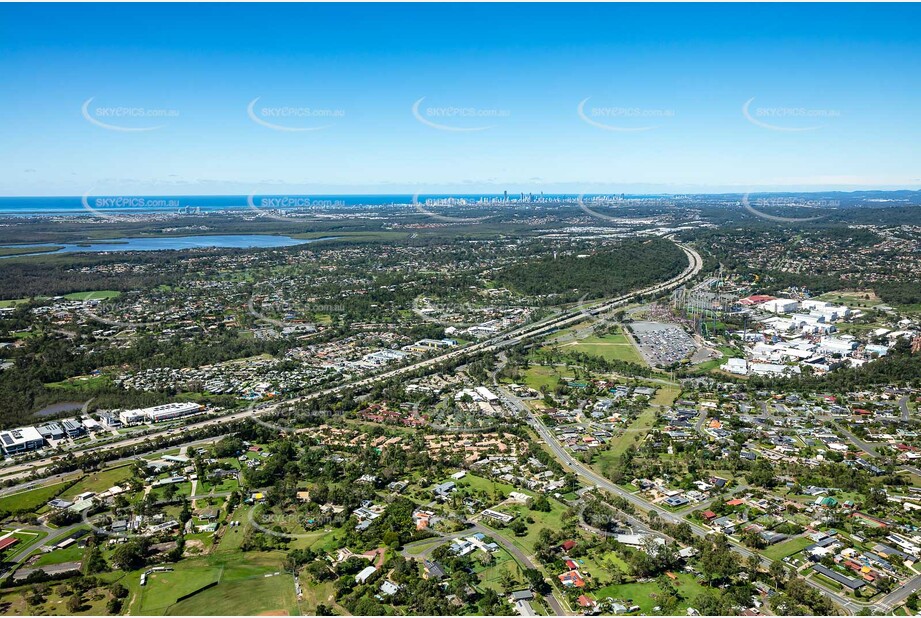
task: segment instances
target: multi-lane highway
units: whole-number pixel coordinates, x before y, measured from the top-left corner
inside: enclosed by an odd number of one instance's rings
[[[679,287],[694,278],[702,269],[702,258],[692,248],[678,244],[688,258],[688,267],[677,276],[667,281],[602,302],[590,308],[580,307],[565,311],[541,321],[513,329],[490,339],[453,351],[392,370],[284,401],[263,404],[246,410],[186,425],[182,430],[187,431],[273,413],[283,406],[343,393],[349,390],[360,390],[381,382],[448,363],[484,354],[501,353],[502,349],[526,340],[542,337],[555,331],[569,327],[627,304],[642,296],[658,294]],[[545,426],[529,412],[520,400],[515,399],[515,407],[527,414],[529,424],[563,464],[588,483],[623,498],[642,513],[655,512],[662,520],[672,523],[686,522],[696,536],[707,536],[710,531],[619,487],[569,455]],[[887,611],[902,602],[911,592],[921,589],[920,575],[874,604],[858,603],[814,581],[805,581],[848,612],[854,614],[865,608]],[[2,471],[5,479],[25,477],[48,467],[60,457],[77,457],[94,449],[79,449],[66,454],[11,466]],[[169,433],[165,430],[107,445],[111,448],[135,445]],[[756,555],[752,550],[733,542],[733,550],[745,557]],[[643,522],[624,513],[625,520],[638,529],[649,530]],[[763,558],[766,566],[770,562]],[[552,608],[559,613],[559,607]]]
[[[241,411],[185,425],[181,431],[187,431],[215,426],[251,417],[271,414],[283,406],[344,393],[350,390],[360,390],[375,384],[422,370],[431,369],[443,364],[484,354],[496,353],[509,346],[524,340],[543,336],[555,330],[562,329],[626,304],[641,296],[656,294],[676,288],[690,280],[700,272],[703,263],[699,254],[692,248],[676,243],[687,256],[688,266],[678,275],[670,280],[605,301],[589,309],[577,307],[537,322],[513,329],[490,339],[434,357],[337,386],[283,401],[267,403]],[[61,458],[72,459],[96,450],[95,448],[84,448],[7,467],[0,470],[3,480],[25,479],[34,474],[41,474]],[[140,444],[176,431],[172,428],[108,444],[104,448],[120,448]]]

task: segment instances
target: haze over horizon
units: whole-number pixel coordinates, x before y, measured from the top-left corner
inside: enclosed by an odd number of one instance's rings
[[[5,123],[0,175],[1,196],[312,194],[316,195],[534,193],[716,193],[920,188],[918,107],[920,84],[911,78],[921,64],[918,5],[540,5],[295,6],[144,5],[0,6],[0,70],[7,88],[0,107]]]

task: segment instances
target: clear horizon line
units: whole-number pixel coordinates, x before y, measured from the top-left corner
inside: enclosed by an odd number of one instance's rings
[[[888,193],[903,192],[921,192],[921,187],[882,188],[845,185],[840,188],[798,190],[790,188],[773,189],[761,188],[745,190],[684,191],[633,192],[622,190],[596,190],[584,192],[554,191],[536,191],[507,190],[509,199],[517,199],[521,195],[541,195],[555,197],[624,194],[639,196],[705,196],[738,195],[766,193],[791,193],[798,194],[821,193],[847,193],[870,192]],[[130,193],[95,193],[90,195],[106,197],[112,196],[129,197],[171,197],[234,198],[238,197],[245,198],[249,195],[261,196],[290,195],[296,196],[353,197],[402,197],[415,195],[452,197],[453,196],[504,196],[504,191],[463,191],[451,192],[427,191],[377,192],[325,192],[321,191],[304,193],[292,192],[274,193],[268,190],[250,193]],[[40,194],[20,195],[0,195],[0,199],[59,199],[63,198],[82,199],[86,194]]]

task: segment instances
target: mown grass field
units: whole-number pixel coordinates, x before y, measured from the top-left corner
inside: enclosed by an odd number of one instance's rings
[[[98,376],[76,376],[60,382],[46,383],[46,387],[52,389],[79,391],[99,389],[108,385],[112,381],[108,376],[100,375]]]
[[[778,543],[767,548],[762,552],[766,557],[772,560],[779,560],[803,550],[803,549],[814,542],[810,539],[805,537],[798,537]]]
[[[243,552],[217,552],[198,558],[187,559],[173,565],[174,572],[151,574],[145,587],[139,585],[140,571],[132,573],[125,581],[131,591],[129,610],[130,615],[251,615],[280,610],[293,614],[298,612],[291,575],[283,573],[282,564],[285,554],[279,551],[242,553]],[[200,588],[212,582],[220,582],[215,586],[177,604],[177,598]],[[281,573],[267,578],[265,574]]]
[[[212,582],[219,581],[223,572],[221,567],[208,564],[202,564],[195,566],[191,566],[192,562],[180,562],[175,565],[175,572],[153,573],[148,577],[146,585],[140,588],[138,614],[147,615],[161,615],[182,596],[192,592]]]
[[[551,390],[557,386],[559,379],[563,374],[553,367],[539,366],[531,366],[522,372],[522,376],[524,384],[531,388],[538,390],[543,386]]]
[[[610,448],[599,450],[595,463],[601,471],[607,465],[617,461],[624,452],[632,445],[639,443],[655,424],[656,412],[655,408],[646,408],[620,436],[613,437],[610,442]]]
[[[602,337],[591,336],[578,341],[559,344],[558,347],[563,351],[569,351],[580,352],[604,358],[611,361],[616,360],[631,362],[642,365],[646,364],[642,357],[627,337],[618,328],[618,332],[609,334]]]
[[[79,481],[62,493],[59,497],[69,500],[78,494],[90,491],[98,493],[105,491],[114,486],[122,483],[132,476],[132,465],[123,465],[118,467],[110,468],[97,472],[92,473],[85,476]]]
[[[516,514],[517,518],[525,519],[530,516],[534,520],[534,524],[528,524],[527,533],[519,537],[509,528],[498,529],[493,527],[493,522],[486,518],[481,519],[481,523],[494,530],[495,534],[501,535],[529,554],[535,551],[539,531],[543,528],[548,528],[552,530],[558,530],[562,528],[562,515],[568,508],[553,498],[549,499],[551,506],[551,512],[543,512],[531,510],[526,505],[512,504],[494,507],[498,511],[511,514]]]
[[[67,487],[68,482],[61,482],[43,486],[17,493],[8,495],[0,498],[0,511],[14,512],[18,510],[37,510]]]
[[[47,553],[41,555],[37,561],[30,566],[35,567],[49,565],[61,564],[67,562],[76,562],[82,560],[85,552],[85,548],[81,548],[75,543],[69,547]]]
[[[6,308],[15,307],[16,305],[29,303],[28,302],[32,299],[28,298],[22,298],[18,299],[14,299],[0,300],[0,308]]]
[[[170,607],[165,615],[188,615],[196,616],[208,615],[257,615],[266,612],[277,612],[284,611],[286,615],[298,615],[298,611],[292,576],[280,570],[279,575],[258,575],[245,579],[222,580],[220,584]]]
[[[63,297],[70,300],[101,300],[115,298],[121,295],[121,292],[113,290],[99,290],[97,291],[90,291],[70,293]]]
[[[597,599],[603,599],[610,597],[616,600],[625,601],[632,598],[632,603],[640,607],[639,613],[646,615],[653,615],[653,609],[658,603],[654,595],[661,594],[661,590],[655,581],[640,583],[629,583],[606,586],[595,591],[592,595]],[[693,575],[688,573],[677,573],[675,582],[678,593],[681,598],[676,609],[676,615],[684,615],[688,607],[693,607],[695,598],[705,591],[705,587],[698,583]]]
[[[467,474],[465,477],[455,482],[460,492],[466,489],[470,492],[484,492],[489,496],[495,499],[500,492],[503,496],[507,496],[511,491],[516,491],[513,486],[475,475]]]
[[[847,305],[853,308],[871,308],[885,303],[871,290],[857,291],[839,291],[827,292],[817,297],[817,299],[837,304],[842,304]]]
[[[503,582],[508,579],[514,582],[513,587],[524,584],[524,580],[521,574],[521,568],[510,554],[505,549],[501,549],[492,555],[496,563],[486,567],[479,566],[474,569],[481,579],[481,583],[482,587],[491,589],[502,595],[508,590]]]

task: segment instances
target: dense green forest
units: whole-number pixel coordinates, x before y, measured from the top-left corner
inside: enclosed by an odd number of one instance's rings
[[[560,255],[545,255],[506,268],[497,277],[500,283],[523,294],[532,295],[553,295],[552,304],[563,302],[573,302],[582,298],[591,299],[617,295],[674,277],[687,267],[688,261],[683,251],[670,241],[658,238],[643,240],[632,240],[613,248]]]
[[[8,427],[30,422],[32,412],[37,408],[56,401],[95,397],[97,404],[110,403],[119,407],[141,407],[165,402],[172,393],[151,393],[120,390],[108,382],[78,392],[48,388],[45,384],[57,382],[73,376],[87,374],[99,367],[118,366],[132,366],[140,369],[152,367],[192,367],[265,353],[277,354],[285,344],[281,341],[256,340],[242,337],[230,330],[215,337],[188,342],[172,339],[159,340],[149,336],[142,336],[134,345],[123,348],[110,348],[91,356],[80,353],[81,338],[70,341],[55,335],[43,333],[27,340],[26,346],[17,350],[13,366],[0,373],[0,427]]]

